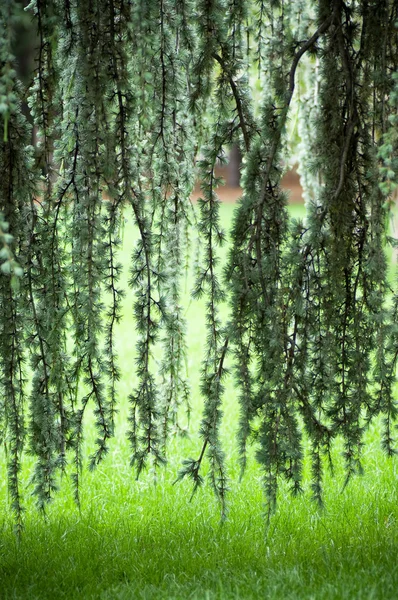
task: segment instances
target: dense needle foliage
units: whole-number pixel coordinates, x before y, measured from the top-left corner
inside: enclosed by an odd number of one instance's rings
[[[334,438],[342,437],[347,478],[360,471],[363,430],[376,415],[383,415],[382,447],[393,455],[396,408],[394,390],[398,345],[397,326],[398,294],[389,287],[386,256],[389,197],[396,187],[397,141],[398,2],[394,0],[202,0],[87,0],[32,0],[27,9],[36,26],[38,45],[33,82],[26,90],[16,78],[13,35],[21,14],[17,0],[3,0],[0,9],[0,105],[3,133],[0,146],[1,336],[0,434],[7,454],[10,493],[18,527],[22,526],[22,501],[19,477],[24,449],[37,459],[32,481],[39,508],[44,508],[59,485],[59,474],[71,466],[78,503],[85,415],[92,405],[98,436],[89,464],[93,469],[107,452],[117,409],[119,371],[114,328],[121,318],[122,289],[118,253],[124,206],[131,206],[139,237],[129,266],[137,333],[136,384],[129,397],[131,461],[138,475],[149,464],[156,467],[166,462],[167,441],[171,432],[183,432],[180,410],[189,410],[189,386],[185,372],[186,346],[181,290],[193,227],[200,241],[193,296],[206,298],[207,340],[201,375],[204,410],[200,433],[203,443],[199,457],[186,460],[178,477],[191,476],[195,490],[203,481],[203,462],[208,461],[209,479],[224,508],[228,482],[220,436],[226,355],[230,353],[241,407],[239,449],[244,470],[247,442],[255,442],[270,512],[274,508],[279,478],[286,477],[295,493],[301,490],[304,436],[310,443],[313,496],[322,502],[322,475]],[[218,249],[226,239],[219,216],[216,169],[234,142],[243,155],[242,198],[236,210],[226,271],[220,273]],[[291,116],[298,120],[299,142],[294,142],[307,204],[306,222],[289,223],[286,194],[280,188]],[[203,189],[198,212],[191,207],[190,196],[197,176]],[[221,322],[218,308],[228,301],[232,312],[228,323]],[[160,344],[162,359],[159,367],[152,354]],[[21,106],[28,101],[29,119]]]

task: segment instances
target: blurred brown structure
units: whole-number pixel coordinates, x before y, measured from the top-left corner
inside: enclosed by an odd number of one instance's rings
[[[217,194],[222,202],[234,203],[239,199],[242,194],[242,189],[239,184],[240,180],[241,158],[240,152],[237,146],[232,146],[229,156],[229,161],[227,165],[220,166],[216,168],[216,175],[222,177],[225,183],[217,189]],[[299,176],[295,167],[286,173],[282,179],[282,189],[289,192],[289,203],[303,203],[302,190]],[[195,202],[201,195],[200,182],[197,182],[192,197]]]

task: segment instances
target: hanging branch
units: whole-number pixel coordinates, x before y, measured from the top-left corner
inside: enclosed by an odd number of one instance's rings
[[[128,67],[128,59],[125,47],[127,42],[131,42],[129,24],[131,17],[131,4],[112,0],[109,4],[109,33],[110,37],[109,60],[109,73],[113,88],[109,99],[110,103],[109,111],[113,111],[113,104],[116,103],[116,115],[113,125],[114,130],[108,137],[108,154],[107,159],[112,165],[109,175],[105,177],[108,187],[110,197],[107,207],[107,214],[104,219],[104,227],[106,234],[104,248],[107,258],[107,283],[105,289],[110,296],[110,304],[106,314],[107,319],[106,328],[105,366],[109,382],[108,387],[110,420],[113,434],[115,423],[115,417],[117,401],[117,383],[120,378],[120,372],[115,345],[115,328],[122,318],[121,302],[125,294],[120,285],[120,277],[122,266],[118,260],[118,250],[121,244],[120,236],[121,218],[123,207],[131,201],[131,184],[132,176],[130,162],[127,152],[129,119],[132,101],[132,94],[129,88],[130,79]]]
[[[294,408],[296,389],[293,383],[295,370],[298,323],[291,308],[297,301],[285,293],[291,284],[301,296],[301,288],[295,283],[288,284],[290,276],[283,260],[283,250],[288,238],[285,198],[279,189],[280,171],[278,167],[281,142],[290,104],[293,96],[297,66],[305,53],[312,48],[330,26],[333,17],[329,15],[309,39],[301,43],[291,59],[289,68],[281,68],[274,59],[268,66],[272,84],[263,108],[263,131],[255,141],[247,158],[247,165],[243,184],[245,192],[234,223],[233,236],[234,243],[228,265],[227,276],[232,285],[232,301],[236,351],[239,361],[238,380],[247,392],[240,397],[241,407],[240,447],[243,467],[246,461],[246,442],[251,432],[250,423],[256,415],[261,415],[261,424],[257,436],[259,447],[257,457],[266,472],[266,492],[270,512],[274,507],[279,473],[293,481],[293,489],[298,491],[300,487],[302,452],[300,434]],[[278,30],[279,35],[268,43],[277,45],[270,47],[284,66],[291,51],[285,39],[289,37],[285,29],[288,23],[278,5],[269,15],[274,33]],[[252,376],[254,367],[257,371],[256,380]],[[293,332],[288,333],[293,320]],[[301,280],[300,270],[297,276]]]
[[[160,111],[154,123],[156,153],[155,172],[158,178],[157,192],[153,185],[154,220],[159,233],[155,241],[161,287],[159,293],[163,295],[165,302],[163,318],[163,357],[160,366],[162,380],[160,418],[162,425],[162,444],[165,449],[170,432],[185,433],[179,422],[180,407],[184,405],[188,421],[190,413],[190,389],[184,372],[187,359],[186,348],[186,326],[180,294],[183,271],[183,252],[187,253],[186,243],[188,230],[191,224],[190,209],[190,196],[194,183],[195,139],[192,117],[189,111],[186,88],[189,83],[189,62],[192,48],[184,33],[181,38],[189,43],[188,47],[179,42],[180,29],[184,30],[184,21],[180,22],[174,15],[173,4],[165,1],[160,3],[159,49],[162,68],[162,75],[158,90]],[[185,19],[189,17],[185,6]]]
[[[86,410],[92,403],[97,437],[88,465],[92,468],[105,456],[115,429],[120,371],[116,349],[116,327],[122,317],[120,230],[125,210],[131,210],[138,237],[130,266],[137,344],[135,378],[130,396],[129,434],[137,476],[147,466],[164,464],[169,435],[184,430],[180,416],[183,405],[189,414],[189,389],[186,371],[187,355],[181,286],[192,228],[195,224],[201,247],[193,296],[205,296],[207,337],[200,386],[204,402],[198,458],[186,461],[178,477],[191,476],[194,493],[204,480],[204,467],[209,463],[208,478],[225,511],[227,484],[225,459],[221,443],[222,407],[228,352],[232,354],[240,404],[239,445],[242,473],[247,460],[247,443],[253,438],[264,479],[269,516],[275,505],[279,481],[284,477],[294,494],[302,490],[303,437],[308,438],[313,496],[322,503],[324,462],[330,460],[333,439],[342,436],[347,480],[360,470],[364,430],[376,415],[383,415],[382,445],[390,456],[395,453],[397,335],[397,296],[387,279],[386,221],[396,178],[395,143],[396,81],[390,76],[398,70],[398,5],[395,0],[321,1],[165,0],[133,3],[129,0],[93,0],[89,2],[33,0],[28,7],[37,28],[38,45],[33,84],[27,93],[16,80],[12,30],[18,19],[19,3],[9,0],[0,6],[0,111],[3,127],[0,155],[1,369],[0,434],[7,453],[9,487],[18,530],[22,528],[22,499],[20,477],[26,430],[29,435],[28,450],[36,460],[32,481],[38,504],[42,509],[52,497],[71,454],[75,495],[78,502]],[[294,111],[299,65],[305,63],[300,85],[305,105],[299,112],[299,132],[304,132],[301,169],[309,197],[305,222],[291,223],[280,183],[289,115]],[[221,279],[218,249],[224,243],[216,171],[231,143],[238,143],[244,159],[243,196],[235,212],[226,275]],[[202,189],[198,218],[190,204],[196,162]],[[27,96],[36,131],[34,150],[20,103]],[[232,314],[227,324],[220,321],[220,307],[228,300]],[[29,355],[32,379],[25,382],[24,361]],[[317,109],[307,110],[314,97]],[[252,83],[257,68],[260,80]]]
[[[104,184],[108,168],[107,157],[103,150],[109,139],[108,112],[102,95],[108,87],[108,72],[102,58],[109,40],[108,3],[99,2],[69,8],[73,23],[72,31],[68,29],[62,31],[62,44],[67,43],[69,47],[68,60],[62,64],[61,79],[63,89],[67,90],[68,101],[64,105],[64,112],[61,128],[61,141],[57,150],[57,157],[68,179],[65,185],[73,200],[68,233],[71,250],[71,263],[69,267],[74,291],[67,296],[74,328],[74,362],[72,374],[75,390],[72,443],[75,455],[75,493],[78,500],[78,484],[81,465],[82,423],[88,401],[93,400],[96,426],[98,433],[95,450],[90,459],[90,468],[94,467],[102,459],[108,448],[108,441],[112,434],[112,422],[113,416],[103,380],[104,360],[99,338],[102,331],[103,304],[101,299],[102,287],[108,276],[108,265],[103,250],[106,237],[102,212]]]
[[[214,94],[217,108],[209,112],[214,121],[211,126],[214,130],[207,145],[202,150],[202,157],[198,162],[203,197],[199,201],[200,217],[198,225],[200,234],[205,241],[203,264],[198,268],[193,297],[198,298],[204,295],[208,298],[206,309],[207,332],[206,357],[203,363],[201,382],[201,392],[205,399],[205,406],[200,431],[203,443],[199,458],[186,460],[178,476],[177,481],[187,476],[194,481],[193,494],[203,482],[201,471],[203,459],[207,454],[210,464],[209,477],[213,488],[221,503],[223,518],[226,513],[226,503],[227,481],[224,454],[222,450],[219,430],[222,417],[221,405],[224,390],[223,379],[227,373],[224,363],[228,349],[229,337],[219,318],[219,306],[225,299],[225,294],[218,280],[218,260],[216,249],[224,243],[225,237],[219,223],[219,200],[215,191],[222,181],[215,176],[216,164],[224,162],[224,146],[237,138],[237,131],[241,130],[246,151],[250,144],[250,136],[254,127],[248,99],[244,91],[246,81],[236,81],[239,72],[243,69],[242,45],[238,56],[236,42],[231,49],[225,22],[220,24],[220,30],[211,47],[213,51],[211,55],[207,46],[200,59],[217,61],[221,68]],[[207,14],[207,23],[216,21],[220,16]],[[206,9],[217,11],[220,7],[216,5]],[[228,119],[231,109],[234,116],[232,122]],[[231,61],[234,54],[236,61]],[[210,91],[207,83],[206,89]]]
[[[207,449],[211,467],[210,475],[213,487],[222,504],[223,515],[225,511],[225,497],[227,486],[223,454],[220,447],[219,430],[222,415],[221,410],[221,401],[224,388],[222,382],[225,372],[224,362],[228,341],[221,348],[220,343],[225,334],[218,315],[218,306],[224,299],[224,294],[218,280],[217,271],[218,260],[215,249],[223,244],[225,238],[219,222],[219,200],[214,192],[221,181],[215,177],[214,171],[217,161],[223,160],[222,148],[231,131],[229,122],[225,128],[218,122],[212,143],[204,152],[204,156],[199,163],[204,198],[199,200],[200,214],[199,228],[205,240],[205,252],[204,265],[198,270],[193,296],[198,299],[205,294],[209,296],[206,308],[207,341],[206,358],[203,363],[201,391],[206,400],[204,413],[200,430],[200,434],[204,441],[200,455],[198,460],[190,459],[184,462],[184,466],[177,479],[187,476],[192,477],[194,484],[193,494],[204,480],[199,472]]]
[[[30,91],[29,104],[37,126],[36,162],[39,168],[43,170],[40,199],[31,197],[29,219],[30,227],[27,260],[27,286],[32,318],[29,342],[32,356],[31,362],[34,373],[30,402],[31,419],[30,440],[31,451],[38,459],[33,477],[38,504],[43,510],[57,488],[55,474],[58,467],[66,468],[66,441],[70,427],[70,416],[67,399],[69,375],[67,371],[66,346],[64,331],[67,311],[65,300],[67,275],[65,270],[62,244],[59,240],[63,217],[54,173],[55,103],[54,97],[57,87],[57,77],[53,57],[53,50],[57,45],[57,31],[53,7],[46,2],[38,0],[30,3],[29,8],[37,19],[39,43],[36,73],[34,83]]]
[[[26,265],[26,242],[28,236],[25,201],[34,195],[36,183],[35,171],[31,169],[33,163],[32,148],[27,146],[30,139],[30,129],[21,112],[22,89],[16,78],[12,48],[12,29],[8,26],[16,18],[17,10],[16,2],[8,2],[0,6],[0,29],[2,33],[0,45],[0,91],[2,98],[2,108],[3,134],[0,146],[0,206],[2,233],[2,260],[0,282],[0,300],[2,317],[0,358],[1,380],[0,422],[1,440],[4,444],[7,454],[8,483],[17,534],[21,533],[23,525],[22,489],[20,478],[22,454],[26,433],[25,416],[26,382],[24,365],[26,357],[25,347],[26,339],[26,321],[30,317],[23,271]],[[8,233],[8,229],[13,232],[13,237]]]
[[[148,456],[153,455],[155,466],[165,460],[166,444],[171,427],[178,427],[178,409],[183,402],[188,406],[188,385],[182,373],[185,361],[185,325],[179,298],[182,254],[181,236],[189,221],[187,209],[193,182],[188,166],[193,164],[193,142],[190,138],[191,124],[187,109],[186,87],[187,49],[179,41],[178,34],[180,23],[175,17],[172,4],[165,0],[158,5],[152,4],[145,7],[146,18],[142,21],[142,14],[137,14],[145,27],[138,25],[146,79],[143,110],[140,119],[151,132],[149,139],[150,150],[148,155],[143,143],[139,168],[150,173],[150,185],[144,178],[140,179],[133,203],[133,210],[141,239],[134,253],[131,284],[140,291],[134,310],[142,321],[142,337],[138,344],[139,359],[138,363],[139,386],[131,397],[132,405],[132,428],[130,436],[133,447],[133,462],[137,464],[137,474],[146,466]],[[159,336],[164,346],[164,357],[159,366],[161,380],[159,385],[152,372],[152,349]],[[156,31],[146,29],[145,24],[155,19],[160,24]],[[183,40],[189,40],[188,32],[184,30]],[[187,7],[180,7],[186,19]],[[156,77],[160,61],[160,78]],[[139,420],[143,426],[141,435]]]
[[[376,45],[371,24],[377,29],[387,17],[371,3],[364,2],[360,27],[354,29],[352,20],[356,17],[342,2],[323,3],[319,10],[325,12],[333,9],[334,19],[321,61],[320,110],[317,124],[316,165],[323,184],[310,208],[307,221],[308,229],[303,235],[303,251],[309,259],[307,274],[310,303],[306,309],[307,335],[309,341],[308,372],[311,376],[310,401],[316,412],[325,413],[334,436],[341,432],[345,442],[346,484],[353,473],[361,471],[360,455],[364,425],[363,410],[369,412],[374,402],[371,392],[371,363],[373,352],[377,348],[378,370],[383,363],[383,328],[386,276],[383,200],[378,190],[375,159],[375,147],[369,133],[383,127],[376,112],[369,112],[368,107],[376,90],[386,84],[373,77],[371,69],[362,69],[362,64],[377,64],[379,60],[380,36]],[[309,429],[314,453],[313,469],[315,494],[319,497],[322,466],[319,460],[319,445]]]
[[[381,160],[380,170],[381,182],[375,165],[372,172],[374,185],[371,212],[372,234],[371,243],[375,278],[379,277],[379,288],[374,296],[374,301],[384,309],[375,323],[376,355],[374,374],[376,389],[371,409],[368,413],[369,423],[375,414],[383,414],[382,446],[389,457],[397,453],[394,431],[394,423],[398,416],[394,390],[398,352],[395,328],[397,313],[397,293],[393,292],[393,300],[390,307],[382,304],[389,287],[385,279],[386,261],[384,252],[385,240],[385,225],[392,202],[392,195],[396,187],[397,153],[397,136],[396,131],[398,98],[397,55],[395,50],[398,37],[397,23],[398,19],[398,5],[394,2],[390,10],[388,4],[379,11],[377,21],[373,25],[368,34],[374,53],[373,75],[374,79],[373,98],[374,122],[372,132],[372,141],[374,145],[379,142],[378,156]],[[387,63],[393,65],[394,72],[392,78],[386,75],[385,68]],[[394,248],[396,241],[392,238],[387,238]],[[383,132],[382,140],[378,140],[378,131]],[[387,202],[381,203],[381,197],[387,198]],[[389,97],[389,103],[385,102],[385,97]]]

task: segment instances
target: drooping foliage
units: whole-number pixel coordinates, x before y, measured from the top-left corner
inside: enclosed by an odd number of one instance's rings
[[[239,447],[243,472],[248,441],[255,443],[270,513],[275,505],[279,479],[286,478],[295,494],[301,490],[304,437],[310,446],[313,497],[322,501],[322,475],[335,438],[342,438],[347,479],[360,470],[364,431],[374,416],[383,415],[382,447],[393,455],[397,408],[394,392],[398,346],[397,328],[398,298],[387,275],[388,216],[396,183],[397,143],[398,2],[394,0],[229,0],[165,0],[142,2],[127,0],[32,0],[27,8],[38,36],[33,80],[26,89],[17,79],[13,37],[22,7],[16,0],[5,0],[0,6],[0,108],[3,132],[0,145],[1,339],[0,433],[7,454],[9,487],[18,528],[22,527],[21,463],[25,450],[34,456],[33,490],[43,510],[59,485],[59,474],[71,468],[77,502],[83,461],[82,446],[87,406],[93,409],[98,441],[88,464],[93,469],[106,454],[115,428],[120,373],[115,338],[123,294],[119,254],[124,209],[130,207],[138,233],[128,277],[137,333],[135,383],[129,397],[129,435],[132,465],[138,475],[149,463],[156,467],[166,462],[167,439],[181,430],[181,410],[189,411],[190,391],[185,369],[187,351],[181,289],[193,228],[200,245],[193,296],[206,298],[206,348],[201,370],[201,390],[204,401],[200,455],[185,461],[178,478],[191,477],[195,490],[203,481],[203,462],[208,461],[208,477],[224,509],[228,483],[220,430],[227,353],[232,364],[240,406]],[[217,169],[235,143],[243,156],[242,197],[236,208],[226,269],[222,274],[218,250],[227,237],[220,222]],[[305,221],[291,223],[280,183],[290,144],[295,145],[307,208]],[[196,178],[201,182],[201,197],[196,208],[189,200]],[[220,320],[220,305],[229,302],[229,322]],[[298,142],[293,136],[289,118],[298,119]],[[162,357],[160,369],[152,355],[160,344]]]

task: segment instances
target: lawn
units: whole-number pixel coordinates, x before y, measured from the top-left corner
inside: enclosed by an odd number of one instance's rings
[[[118,332],[120,362],[124,375],[119,387],[120,399],[116,438],[112,441],[109,454],[95,473],[83,472],[81,512],[75,507],[68,477],[62,483],[62,490],[49,508],[45,518],[37,512],[27,489],[26,500],[25,530],[21,541],[16,540],[8,507],[4,456],[1,465],[0,495],[1,511],[0,560],[0,599],[78,598],[85,599],[211,599],[215,598],[270,599],[398,599],[398,462],[387,459],[380,450],[376,424],[368,431],[364,457],[365,475],[355,478],[343,492],[344,474],[337,469],[334,479],[326,475],[325,507],[321,511],[310,499],[307,480],[306,493],[293,499],[282,485],[277,509],[268,529],[265,523],[260,471],[252,456],[245,476],[240,484],[235,439],[238,409],[233,380],[228,379],[225,397],[223,437],[231,482],[228,519],[221,524],[219,507],[207,485],[189,502],[191,487],[187,480],[173,485],[183,457],[197,456],[201,445],[196,432],[202,406],[197,386],[204,338],[203,303],[190,303],[188,293],[185,299],[187,308],[190,374],[193,412],[190,438],[170,444],[168,469],[145,473],[137,482],[129,464],[129,449],[126,436],[127,397],[134,383],[134,339],[130,297],[125,298],[125,318]],[[134,238],[130,220],[125,226],[123,260],[127,261]],[[231,220],[233,205],[223,205],[221,213],[226,226]],[[87,453],[91,448],[95,434],[89,426],[86,436]],[[30,464],[27,458],[24,476],[28,481]],[[291,212],[300,213],[300,207],[294,207]],[[340,450],[337,443],[334,451],[337,457]]]

